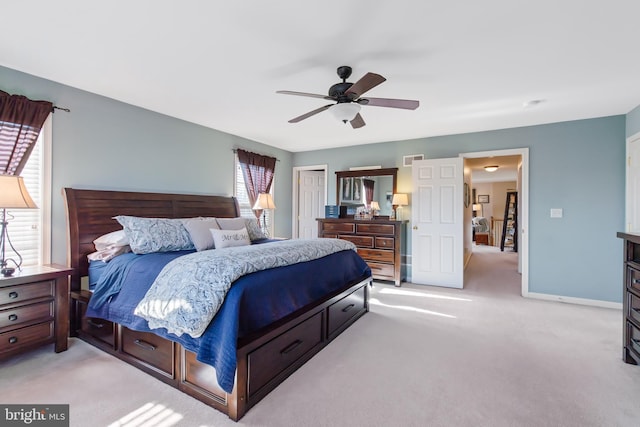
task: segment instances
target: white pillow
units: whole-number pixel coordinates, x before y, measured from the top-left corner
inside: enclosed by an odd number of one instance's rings
[[[216,248],[221,248],[239,246],[250,245],[251,241],[248,234],[246,227],[239,230],[226,230],[210,229],[214,242]]]
[[[97,251],[101,251],[109,248],[125,246],[129,245],[129,240],[125,234],[124,230],[119,230],[103,235],[94,240],[93,242]]]
[[[216,218],[220,229],[225,230],[238,230],[243,228],[243,227],[247,229],[251,241],[263,239],[268,238],[262,231],[260,227],[256,218],[237,217],[235,218]]]
[[[215,246],[213,237],[210,231],[212,229],[220,229],[215,218],[198,217],[196,218],[183,219],[183,223],[188,232],[197,251],[201,251],[214,248]]]

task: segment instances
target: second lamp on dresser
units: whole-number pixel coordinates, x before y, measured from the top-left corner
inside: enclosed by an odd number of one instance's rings
[[[382,219],[366,220],[356,220],[352,218],[327,218],[318,220],[318,237],[329,238],[338,238],[352,241],[357,247],[357,252],[367,263],[371,267],[373,279],[393,281],[395,286],[399,286],[406,276],[402,267],[401,253],[405,252],[405,228],[407,221],[399,221]]]

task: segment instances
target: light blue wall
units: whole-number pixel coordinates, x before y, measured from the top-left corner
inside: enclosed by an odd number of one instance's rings
[[[456,156],[460,153],[527,147],[530,151],[530,291],[544,293],[617,302],[621,301],[621,269],[622,245],[614,234],[624,227],[624,154],[625,136],[640,131],[640,112],[638,107],[626,117],[619,116],[505,130],[393,142],[293,154],[279,149],[166,116],[0,66],[0,89],[12,93],[24,94],[32,99],[45,99],[71,109],[71,113],[55,112],[53,124],[53,163],[52,250],[54,262],[66,263],[66,224],[61,189],[68,186],[87,188],[197,193],[230,195],[233,191],[233,147],[240,147],[277,157],[275,191],[278,207],[275,224],[277,236],[291,236],[291,167],[324,164],[329,164],[329,201],[335,198],[335,171],[354,166],[379,165],[386,167],[399,167],[399,192],[411,192],[410,169],[401,167],[403,155],[423,153],[428,158]],[[563,220],[550,220],[548,210],[552,208],[564,208]]]
[[[382,143],[363,146],[295,153],[293,160],[294,166],[329,164],[329,201],[335,201],[335,171],[347,169],[352,166],[377,165],[384,167],[399,167],[398,192],[411,192],[411,169],[402,167],[402,156],[412,154],[424,154],[426,158],[457,157],[459,153],[529,147],[530,168],[529,275],[529,292],[617,302],[622,300],[622,243],[615,234],[624,228],[624,194],[625,116],[615,116],[603,118],[495,131]],[[549,219],[550,208],[564,208],[563,219]]]
[[[277,157],[275,187],[274,191],[277,205],[282,207],[276,216],[275,231],[276,235],[289,237],[291,232],[291,212],[285,206],[291,206],[292,154],[286,151],[133,106],[6,68],[0,66],[0,89],[13,94],[21,94],[33,99],[48,100],[59,106],[71,109],[70,113],[56,111],[53,118],[52,241],[52,262],[66,264],[66,221],[62,193],[63,187],[227,195],[233,195],[234,177],[234,154],[232,149],[237,147]]]
[[[626,134],[627,138],[632,136],[640,132],[640,105],[634,109],[627,114],[626,119]]]

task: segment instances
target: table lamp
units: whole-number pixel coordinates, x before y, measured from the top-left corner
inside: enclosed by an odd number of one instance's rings
[[[20,209],[37,208],[26,188],[22,177],[10,175],[0,175],[0,209],[2,209],[0,241],[0,252],[1,256],[0,263],[0,274],[6,277],[12,276],[16,268],[20,269],[22,262],[22,258],[11,242],[8,232],[8,218],[7,209]],[[6,257],[7,246],[16,254],[18,261]],[[9,262],[13,263],[16,267],[10,267]]]
[[[398,220],[402,220],[402,208],[404,205],[408,205],[408,195],[403,193],[394,193],[393,196],[392,201],[392,205],[396,205],[398,210],[396,214],[396,219]]]
[[[265,210],[270,209],[276,209],[272,196],[268,193],[260,193],[253,207],[253,210],[262,210],[263,224],[263,232],[267,235],[266,217]]]

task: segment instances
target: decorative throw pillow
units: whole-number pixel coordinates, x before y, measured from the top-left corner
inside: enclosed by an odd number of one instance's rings
[[[138,254],[142,254],[158,252],[167,252],[183,250],[194,249],[194,246],[186,229],[180,219],[156,218],[149,218],[126,216],[121,216],[113,217],[123,226],[126,236],[128,237],[132,252]]]
[[[256,218],[235,217],[237,218],[217,218],[218,224],[222,230],[238,230],[243,228],[247,229],[251,241],[267,238],[267,237],[262,231],[258,223]]]
[[[238,230],[226,230],[210,229],[216,248],[222,248],[229,247],[250,245],[251,243],[247,230],[243,227],[242,229]]]
[[[197,251],[201,251],[214,248],[215,247],[213,237],[210,231],[212,229],[220,229],[216,220],[217,218],[201,217],[184,219],[183,224],[188,232],[193,243]]]
[[[125,230],[119,230],[102,235],[93,241],[96,251],[101,251],[109,248],[116,247],[120,247],[128,245],[129,241],[124,231]]]

